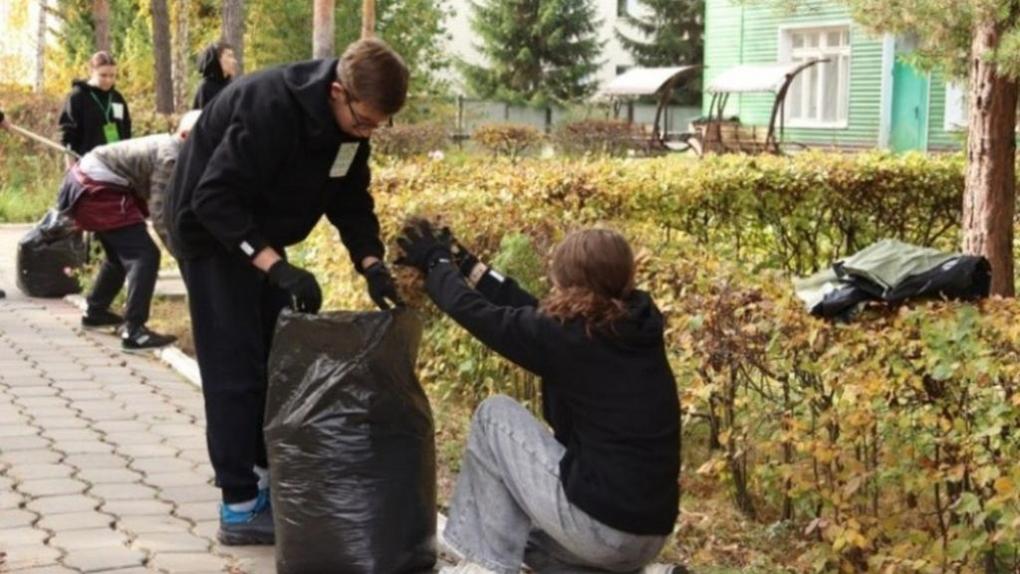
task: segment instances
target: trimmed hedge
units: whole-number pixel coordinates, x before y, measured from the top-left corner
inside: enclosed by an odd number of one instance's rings
[[[560,226],[606,220],[638,221],[655,224],[671,237],[679,233],[720,255],[755,266],[778,268],[803,275],[885,237],[895,238],[916,244],[952,249],[956,248],[964,185],[962,157],[867,153],[850,156],[810,152],[791,158],[772,157],[714,156],[699,161],[680,157],[629,160],[555,161],[524,159],[514,165],[499,162],[434,163],[404,163],[376,173],[377,196],[410,193],[414,206],[429,201],[445,213],[493,211],[495,219],[504,208],[536,220],[553,219]]]

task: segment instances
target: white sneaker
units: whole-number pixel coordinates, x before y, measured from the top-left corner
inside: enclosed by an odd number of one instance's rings
[[[495,574],[495,572],[484,567],[476,563],[464,561],[456,566],[450,567],[445,567],[439,570],[439,574]]]
[[[676,565],[672,564],[653,563],[645,566],[642,570],[642,574],[674,574],[674,572],[684,572],[684,570],[679,570]]]
[[[447,521],[447,519],[442,513],[437,513],[437,528],[436,535],[438,552],[441,558],[451,563],[458,563],[464,559],[463,555],[455,549],[449,545],[445,539],[444,533]]]

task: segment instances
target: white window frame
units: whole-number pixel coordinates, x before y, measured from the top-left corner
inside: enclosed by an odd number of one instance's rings
[[[944,121],[943,127],[946,132],[962,132],[968,130],[969,126],[968,118],[969,112],[969,86],[964,82],[945,82]],[[1020,136],[1020,118],[1019,116],[1015,132]]]
[[[968,126],[967,91],[966,83],[948,82],[945,85],[944,119],[944,130],[947,132],[957,132],[966,130]]]
[[[796,128],[823,129],[845,129],[849,127],[850,109],[850,87],[852,83],[852,74],[853,60],[852,56],[853,30],[852,22],[848,20],[841,20],[830,22],[817,22],[793,25],[784,25],[779,27],[779,62],[791,62],[795,55],[793,45],[793,33],[818,33],[821,39],[825,37],[825,33],[835,31],[846,32],[848,45],[841,47],[837,56],[847,58],[846,86],[841,85],[838,89],[843,94],[844,100],[841,106],[845,114],[844,118],[833,121],[823,121],[819,119],[794,119],[790,109],[789,97],[785,104],[786,126]],[[831,56],[831,53],[824,53],[819,49],[814,49],[815,54],[811,54],[812,49],[803,49],[800,55],[819,58]],[[825,85],[824,74],[826,68],[819,68],[820,78],[818,84],[820,90]],[[806,69],[801,74],[809,73]]]

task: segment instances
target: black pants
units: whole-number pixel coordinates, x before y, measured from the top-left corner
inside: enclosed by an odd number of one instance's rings
[[[149,235],[145,223],[139,223],[122,228],[94,233],[105,251],[105,259],[96,278],[94,286],[86,299],[90,310],[104,310],[109,308],[114,299],[127,281],[127,296],[125,314],[126,327],[130,330],[144,325],[149,319],[150,308],[160,264],[160,251]]]
[[[249,500],[257,496],[257,477],[252,469],[254,465],[268,467],[263,431],[263,423],[267,383],[267,362],[276,320],[280,312],[289,302],[286,292],[269,284],[264,273],[242,258],[224,254],[189,260],[181,260],[180,265],[188,292],[193,334],[202,383],[207,423],[207,442],[217,486],[221,488],[224,502],[233,503]]]

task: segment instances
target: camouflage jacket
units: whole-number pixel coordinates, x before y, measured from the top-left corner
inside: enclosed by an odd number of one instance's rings
[[[147,202],[151,220],[160,238],[166,237],[163,215],[166,188],[173,173],[175,164],[183,142],[179,136],[167,134],[159,134],[119,142],[98,147],[91,151],[111,171],[128,181],[130,187],[139,197]]]

